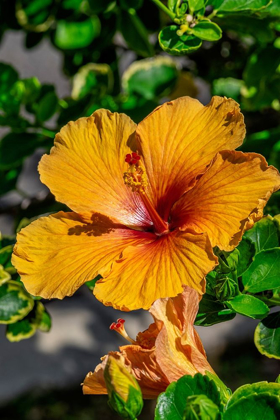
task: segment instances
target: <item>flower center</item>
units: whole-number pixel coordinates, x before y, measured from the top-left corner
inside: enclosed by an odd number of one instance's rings
[[[144,166],[142,166],[140,162],[141,158],[139,154],[134,152],[126,155],[125,162],[128,163],[128,169],[124,173],[124,183],[133,190],[132,191],[139,194],[146,209],[153,223],[156,234],[160,236],[169,232],[168,223],[163,220],[159,215],[147,195],[145,190],[148,184],[148,180]]]

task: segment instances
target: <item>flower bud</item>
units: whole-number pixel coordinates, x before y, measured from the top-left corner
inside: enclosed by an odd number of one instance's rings
[[[130,371],[129,367],[125,365],[123,357],[117,358],[109,354],[104,372],[104,376],[109,398],[108,402],[112,409],[114,410],[124,419],[135,420],[140,413],[143,407],[143,402],[141,390],[138,383]]]
[[[223,277],[217,279],[217,282],[215,288],[215,292],[217,299],[221,301],[222,302],[230,299],[234,297],[240,293],[238,283],[233,279],[227,276],[223,276]]]

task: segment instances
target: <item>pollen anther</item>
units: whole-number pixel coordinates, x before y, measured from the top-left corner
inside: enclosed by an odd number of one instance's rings
[[[127,171],[125,171],[123,176],[125,184],[133,190],[131,191],[144,194],[146,188],[148,184],[146,172],[144,168],[140,163],[140,156],[135,151],[131,154],[127,154],[125,160],[129,166]]]

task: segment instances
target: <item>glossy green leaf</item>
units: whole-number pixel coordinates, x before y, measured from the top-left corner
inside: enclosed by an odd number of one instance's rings
[[[33,77],[19,81],[23,84],[23,90],[21,99],[21,103],[24,104],[28,104],[33,102],[36,101],[40,93],[41,87],[41,85],[39,81],[36,77]]]
[[[255,420],[278,420],[280,417],[280,405],[279,400],[276,396],[261,394],[254,394],[246,398],[244,397],[240,399],[234,404],[229,407],[224,414],[223,417],[224,420],[238,420],[242,419]]]
[[[36,325],[32,323],[27,319],[23,319],[23,320],[8,325],[6,331],[6,338],[11,342],[16,342],[29,338],[35,334],[36,330]]]
[[[259,10],[267,6],[270,2],[270,0],[249,0],[251,1],[245,0],[212,0],[208,2],[213,6],[214,10],[216,10],[220,13],[224,13],[249,12],[254,12]]]
[[[275,382],[269,383],[265,381],[264,381],[256,383],[243,385],[236,390],[231,397],[228,402],[227,408],[238,402],[241,398],[247,398],[255,394],[260,394],[258,395],[265,394],[265,395],[269,394],[276,397],[280,400],[280,384],[274,383]]]
[[[8,324],[13,323],[25,317],[32,309],[34,305],[34,301],[31,297],[23,288],[19,282],[13,281],[9,281],[0,287],[0,324]]]
[[[218,302],[216,298],[208,294],[204,294],[199,306],[199,310],[195,321],[195,325],[202,326],[210,326],[218,323],[227,321],[232,319],[236,316],[235,312],[230,309],[228,309],[223,305],[219,302]]]
[[[220,420],[220,412],[218,406],[210,399],[204,395],[195,395],[187,397],[186,405],[183,417],[183,420]]]
[[[0,140],[0,169],[4,170],[20,166],[24,158],[32,153],[35,149],[41,145],[42,137],[36,134],[32,133],[9,133]]]
[[[264,319],[260,322],[256,328],[254,338],[255,344],[258,349],[260,353],[270,358],[280,359],[280,312],[276,312],[278,313],[273,313],[269,315]],[[279,393],[280,396],[280,390]]]
[[[92,42],[99,34],[100,30],[100,22],[96,15],[92,17],[84,20],[83,21],[73,22],[62,20],[58,20],[54,40],[57,47],[66,50],[78,49],[88,47]]]
[[[204,0],[188,0],[188,3],[191,15],[195,14],[202,15],[204,14],[205,10],[205,4]]]
[[[165,95],[171,92],[174,87],[178,77],[178,72],[175,61],[168,57],[155,57],[155,58],[140,60],[133,63],[125,72],[122,80],[124,91],[130,95],[137,94],[149,100],[156,99],[157,97]]]
[[[237,268],[237,276],[241,276],[248,268],[252,262],[255,254],[256,253],[255,244],[248,239],[244,238],[242,240],[236,249],[240,252],[239,253]]]
[[[27,339],[34,335],[37,329],[39,329],[44,332],[48,332],[51,327],[51,319],[43,304],[39,301],[36,301],[33,310],[23,319],[7,326],[6,332],[6,336],[9,341],[13,342],[17,342],[22,340]]]
[[[204,395],[220,408],[221,408],[221,399],[220,394],[215,382],[204,375],[198,373],[193,377],[188,375],[184,376],[177,381],[170,384],[164,393],[159,395],[155,413],[155,420],[182,420],[184,417],[184,410],[185,412],[187,398],[191,396]]]
[[[80,68],[73,78],[73,86],[71,95],[74,100],[79,100],[89,95],[97,95],[101,96],[106,93],[110,93],[113,87],[114,79],[113,73],[109,65],[103,64],[88,63]]]
[[[122,11],[119,17],[119,28],[128,46],[138,54],[144,57],[148,57],[154,55],[154,49],[149,40],[148,36],[148,32],[143,23],[141,19],[137,16],[136,12],[132,9],[128,11],[122,10]]]
[[[265,317],[269,313],[269,309],[267,305],[256,297],[249,295],[242,294],[235,297],[231,300],[225,303],[227,306],[234,311],[242,315],[248,316],[248,317],[256,319],[261,319]]]
[[[257,253],[261,251],[280,246],[279,233],[279,229],[276,222],[272,217],[268,215],[256,223],[255,224],[252,229],[248,230],[245,234],[244,237],[249,239],[255,246]]]
[[[222,406],[226,406],[230,397],[231,397],[232,393],[231,389],[228,388],[216,374],[208,371],[205,374],[209,379],[214,381],[217,388],[220,394],[221,404]]]
[[[169,9],[173,12],[177,11],[176,10],[176,8],[178,1],[178,0],[168,0],[167,3]]]
[[[255,256],[252,263],[248,269],[243,275],[242,280],[244,286],[244,290],[251,293],[258,293],[266,290],[270,290],[279,287],[280,281],[280,248],[275,248],[262,251]]]
[[[179,27],[175,25],[172,25],[167,27],[160,31],[159,36],[159,42],[162,49],[167,52],[173,55],[184,55],[196,50],[202,45],[202,41],[194,35],[187,35],[185,34],[179,37],[177,34]]]
[[[197,37],[203,40],[211,41],[215,41],[219,40],[222,36],[222,31],[220,27],[216,24],[210,21],[206,21],[202,20],[204,21],[199,21],[192,29],[192,33]]]

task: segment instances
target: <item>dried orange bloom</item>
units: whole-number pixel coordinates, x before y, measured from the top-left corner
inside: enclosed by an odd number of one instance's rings
[[[175,296],[182,292],[184,284],[203,294],[204,277],[218,262],[211,249],[216,246],[224,250],[231,250],[238,244],[244,231],[262,216],[263,208],[272,193],[280,187],[280,175],[274,167],[268,167],[262,155],[232,151],[241,144],[245,134],[244,122],[237,103],[231,99],[216,97],[206,106],[189,97],[183,97],[158,107],[137,126],[127,115],[98,110],[90,117],[68,123],[56,136],[50,155],[44,155],[39,165],[41,179],[50,189],[58,201],[65,203],[73,212],[62,212],[38,219],[20,232],[14,250],[13,261],[29,293],[47,298],[70,296],[84,283],[100,274],[103,278],[96,283],[94,295],[106,305],[111,305],[121,310],[148,309],[156,299]]]
[[[146,331],[139,333],[135,341],[131,344],[120,347],[120,352],[110,352],[109,355],[123,361],[140,385],[144,398],[156,398],[159,393],[163,392],[170,383],[177,380],[182,376],[187,374],[192,376],[199,372],[203,374],[207,371],[214,373],[207,360],[204,349],[198,334],[193,326],[198,309],[200,295],[193,289],[186,286],[183,293],[174,298],[158,299],[152,306],[149,311],[155,320]],[[104,375],[108,354],[102,358],[102,363],[97,366],[94,372],[90,372],[84,380],[83,389],[84,394],[107,394]],[[126,338],[127,334],[121,319],[110,327],[117,331]]]

